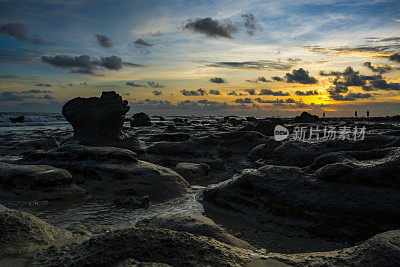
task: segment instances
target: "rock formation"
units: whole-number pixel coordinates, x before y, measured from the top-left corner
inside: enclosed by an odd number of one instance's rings
[[[139,141],[134,137],[127,137],[122,131],[125,119],[125,115],[130,109],[126,100],[122,100],[121,96],[113,91],[109,92],[103,92],[100,98],[96,97],[86,98],[77,97],[67,102],[62,109],[62,114],[72,126],[74,130],[74,138],[81,144],[99,146],[113,146],[127,148],[138,152],[144,150],[144,144]]]
[[[145,113],[141,112],[133,115],[130,121],[130,123],[131,127],[135,127],[150,126],[152,125],[150,117]]]

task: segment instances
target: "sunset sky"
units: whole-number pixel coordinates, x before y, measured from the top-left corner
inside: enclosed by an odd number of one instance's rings
[[[328,116],[352,116],[356,109],[361,116],[369,109],[372,116],[400,114],[400,0],[333,1],[329,0],[310,1],[209,1],[159,0],[90,1],[44,0],[14,1],[0,0],[0,111],[59,112],[66,101],[75,97],[99,96],[101,92],[114,90],[131,103],[131,111],[167,115],[226,115],[293,116],[305,110],[320,116],[325,111]]]

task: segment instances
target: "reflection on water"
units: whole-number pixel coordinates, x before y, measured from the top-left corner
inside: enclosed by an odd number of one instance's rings
[[[195,198],[199,190],[192,189],[184,196],[162,203],[152,205],[147,209],[139,209],[135,210],[122,208],[116,208],[111,202],[91,201],[82,205],[69,206],[51,205],[45,202],[32,202],[21,204],[14,206],[10,203],[6,204],[8,207],[13,208],[30,213],[44,220],[49,223],[60,227],[67,228],[71,224],[75,222],[81,222],[88,226],[93,233],[102,233],[110,230],[126,228],[132,227],[140,220],[162,214],[164,215],[185,213],[196,214],[200,214],[204,211],[202,206]]]

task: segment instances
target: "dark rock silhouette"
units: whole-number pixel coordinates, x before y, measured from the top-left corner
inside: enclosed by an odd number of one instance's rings
[[[309,113],[304,111],[305,112],[302,112],[300,116],[296,116],[294,119],[294,122],[301,123],[311,123],[315,122],[319,120],[319,117],[317,115],[313,115]]]
[[[23,116],[18,116],[20,117],[13,118],[9,118],[9,120],[13,123],[25,123],[25,117]]]
[[[118,94],[113,91],[111,92],[103,92],[100,98],[96,97],[86,98],[77,97],[67,102],[62,109],[62,114],[72,126],[74,130],[74,136],[82,142],[86,143],[107,142],[111,140],[121,140],[124,136],[122,131],[125,115],[129,110],[128,102],[123,100]]]
[[[129,137],[122,132],[125,115],[130,109],[126,100],[122,100],[121,96],[113,91],[109,92],[103,92],[100,98],[96,97],[86,98],[77,97],[67,102],[62,109],[62,114],[73,127],[74,131],[74,139],[83,145],[106,146],[112,146],[126,148],[139,152],[144,150],[144,144],[132,136]]]
[[[141,112],[133,115],[130,121],[130,123],[131,127],[135,127],[150,126],[152,125],[150,117],[145,113]]]
[[[224,182],[207,188],[203,192],[203,207],[222,211],[237,212],[261,224],[272,220],[279,224],[286,220],[292,220],[299,227],[314,235],[329,239],[350,241],[354,242],[362,240],[380,232],[390,229],[397,229],[400,222],[400,195],[398,189],[387,187],[374,187],[334,183],[319,179],[305,173],[299,168],[268,165],[257,169],[248,169]]]

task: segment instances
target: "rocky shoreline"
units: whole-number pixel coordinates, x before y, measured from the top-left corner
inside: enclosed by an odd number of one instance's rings
[[[116,92],[103,92],[102,97],[76,98],[66,103],[62,111],[63,115],[72,126],[73,132],[57,131],[30,135],[31,140],[17,139],[4,135],[0,153],[4,160],[0,161],[0,218],[0,265],[35,266],[307,266],[396,266],[400,261],[400,117],[376,118],[320,118],[305,112],[294,119],[224,117],[187,120],[178,117],[173,123],[160,119],[155,124],[147,114],[137,113],[129,121],[130,127],[124,125],[129,106]],[[204,214],[151,214],[131,227],[93,232],[90,224],[70,218],[72,222],[68,229],[44,221],[33,215],[20,210],[20,203],[48,203],[43,206],[57,204],[61,210],[99,199],[116,209],[139,210],[145,215],[150,207],[186,197],[193,188],[200,188],[196,197],[204,209]],[[288,139],[278,142],[273,139],[275,125],[284,125],[291,133],[300,127],[307,129],[311,127],[366,127],[365,139],[360,140],[325,140],[309,141]],[[18,160],[7,160],[7,156],[15,156]]]

